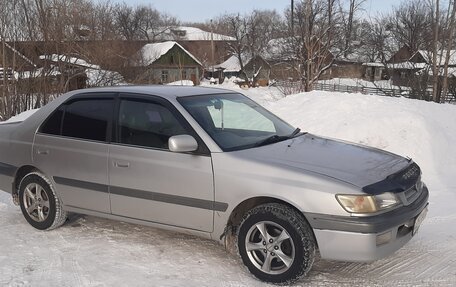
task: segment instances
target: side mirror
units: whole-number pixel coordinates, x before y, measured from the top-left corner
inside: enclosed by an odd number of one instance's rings
[[[188,135],[177,135],[169,138],[168,142],[169,150],[173,152],[190,152],[195,151],[198,149],[198,145],[196,140],[192,136]]]

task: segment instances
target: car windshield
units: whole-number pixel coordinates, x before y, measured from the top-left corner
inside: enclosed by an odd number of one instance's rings
[[[299,131],[248,98],[240,94],[220,94],[218,95],[210,95],[183,97],[177,99],[181,104],[193,117],[200,125],[224,151],[231,151],[244,149],[273,143],[287,139],[296,135]]]

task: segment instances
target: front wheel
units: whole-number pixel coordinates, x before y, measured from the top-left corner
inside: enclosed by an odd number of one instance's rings
[[[287,283],[295,281],[308,273],[311,268],[314,261],[316,245],[312,230],[302,215],[295,210],[287,206],[279,204],[273,203],[258,206],[249,211],[242,221],[238,233],[238,247],[241,258],[252,274],[261,280],[274,283]]]
[[[67,213],[62,209],[62,205],[54,190],[50,181],[44,176],[39,173],[30,173],[23,178],[19,186],[19,199],[22,212],[26,220],[34,227],[41,230],[50,230],[61,226],[65,221],[67,217]]]

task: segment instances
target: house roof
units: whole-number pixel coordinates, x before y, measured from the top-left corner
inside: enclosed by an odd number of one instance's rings
[[[448,77],[456,77],[456,67],[448,67]],[[442,67],[440,67],[438,72],[440,76],[443,76],[444,74],[444,68]],[[430,68],[428,72],[430,76],[434,76],[432,68],[431,70]]]
[[[380,62],[366,62],[368,63],[363,63],[362,66],[375,67],[384,67],[384,64]]]
[[[408,61],[406,61],[404,62],[387,64],[387,67],[391,69],[395,69],[399,70],[402,69],[407,70],[418,69],[422,69],[426,67],[428,65],[425,63],[416,63]]]
[[[144,60],[144,65],[149,65],[153,63],[157,60],[164,55],[176,45],[200,65],[202,66],[201,62],[194,56],[184,48],[178,43],[174,41],[166,41],[166,42],[147,44],[143,46],[139,52],[142,57],[143,62]]]
[[[163,33],[158,36],[159,39],[166,40],[176,40],[199,41],[211,41],[211,33],[195,27],[181,26],[173,27],[165,29]],[[228,36],[216,33],[212,33],[213,41],[234,41],[235,38]]]
[[[427,64],[428,63],[432,63],[432,52],[430,51],[423,50],[419,50],[410,58],[414,58],[415,54],[419,54],[423,57]],[[446,54],[447,54],[447,50],[442,50],[437,52],[437,61],[439,61],[439,65],[444,65]],[[450,53],[449,66],[456,66],[456,50],[450,50]]]
[[[38,57],[42,60],[48,60],[54,62],[63,62],[74,65],[92,69],[100,69],[100,66],[88,63],[88,62],[84,60],[79,58],[66,55],[52,54],[48,55],[41,55]]]
[[[5,42],[5,46],[15,53],[16,54],[26,62],[32,66],[36,68],[37,67],[35,63],[30,59],[23,54],[21,53],[12,46]]]
[[[234,55],[233,55],[230,57],[225,61],[217,65],[215,65],[212,67],[210,68],[217,69],[223,69],[225,73],[226,72],[238,72],[241,70],[241,66],[238,57]]]

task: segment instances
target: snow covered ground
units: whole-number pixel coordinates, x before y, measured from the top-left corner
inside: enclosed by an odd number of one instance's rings
[[[233,85],[228,84],[223,86],[245,93],[294,125],[313,133],[357,142],[388,150],[414,159],[422,167],[424,179],[430,190],[430,204],[428,216],[417,235],[403,248],[389,257],[369,264],[321,261],[317,261],[308,277],[295,286],[456,286],[456,184],[454,178],[456,171],[456,105],[442,105],[407,99],[351,94],[316,92],[294,95],[283,98],[277,90],[266,88],[243,90]],[[37,231],[27,224],[19,209],[12,204],[8,194],[0,192],[0,286],[239,286],[266,286],[249,274],[237,257],[228,254],[216,243],[190,236],[87,216],[74,217],[61,228],[50,232]]]

